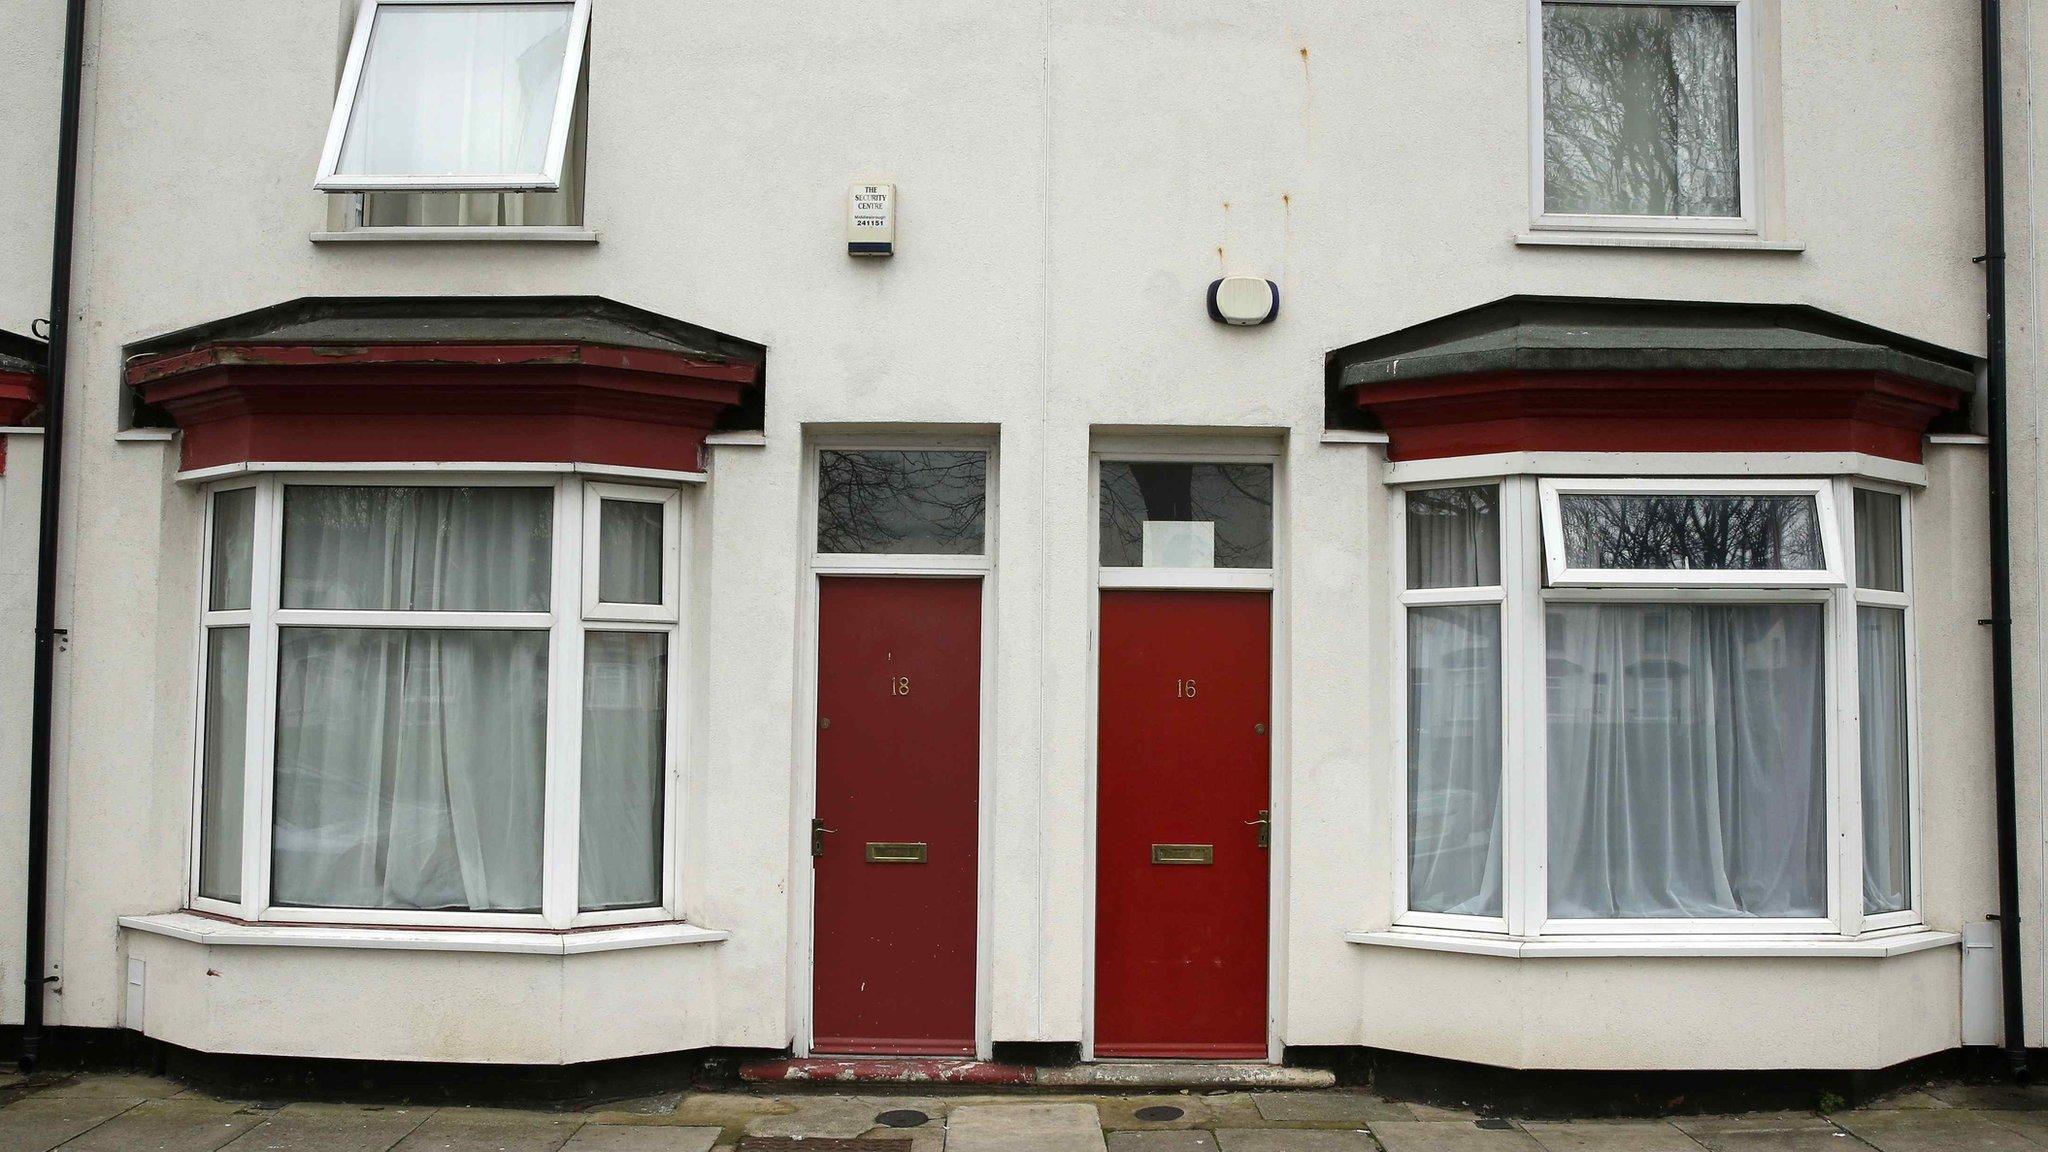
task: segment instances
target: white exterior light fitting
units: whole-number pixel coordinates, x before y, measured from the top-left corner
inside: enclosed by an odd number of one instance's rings
[[[1276,282],[1254,277],[1232,276],[1213,281],[1208,290],[1208,311],[1213,320],[1235,326],[1253,326],[1267,324],[1276,319],[1279,311],[1279,290]]]

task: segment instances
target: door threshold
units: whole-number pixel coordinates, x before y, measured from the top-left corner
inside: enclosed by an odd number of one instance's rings
[[[1265,1062],[1195,1059],[1117,1058],[1061,1068],[1038,1069],[1034,1082],[1043,1086],[1069,1088],[1227,1090],[1307,1090],[1331,1088],[1336,1084],[1335,1074],[1327,1070],[1284,1066]]]
[[[739,1069],[741,1080],[752,1083],[883,1084],[919,1083],[988,1086],[1030,1086],[1034,1070],[1028,1066],[982,1061],[970,1056],[876,1056],[811,1056],[746,1062]]]

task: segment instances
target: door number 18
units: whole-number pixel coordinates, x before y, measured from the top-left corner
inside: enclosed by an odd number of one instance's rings
[[[911,692],[911,685],[910,678],[906,676],[894,676],[888,678],[889,692],[891,696],[908,696]]]

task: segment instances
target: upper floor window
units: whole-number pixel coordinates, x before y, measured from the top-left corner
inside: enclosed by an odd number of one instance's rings
[[[584,125],[582,73],[590,0],[470,0],[362,0],[316,182],[325,191],[355,193],[348,220],[355,227],[553,226],[581,224]]]
[[[1749,32],[1750,0],[1536,0],[1534,96],[1541,113],[1533,166],[1536,222],[1545,227],[1697,231],[1754,231]]]

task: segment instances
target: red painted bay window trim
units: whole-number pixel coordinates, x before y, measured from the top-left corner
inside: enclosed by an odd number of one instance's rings
[[[1957,391],[1886,373],[1859,371],[1729,371],[1661,370],[1644,372],[1586,371],[1516,371],[1366,385],[1353,390],[1357,406],[1376,417],[1389,436],[1389,459],[1398,461],[1522,452],[1855,452],[1920,464],[1924,434],[1935,417],[1958,408],[1964,397]]]
[[[146,403],[167,413],[183,432],[181,468],[190,471],[248,462],[501,462],[580,463],[684,472],[702,471],[702,441],[760,379],[757,365],[702,360],[658,350],[571,343],[370,345],[222,343],[130,362],[126,376]]]

